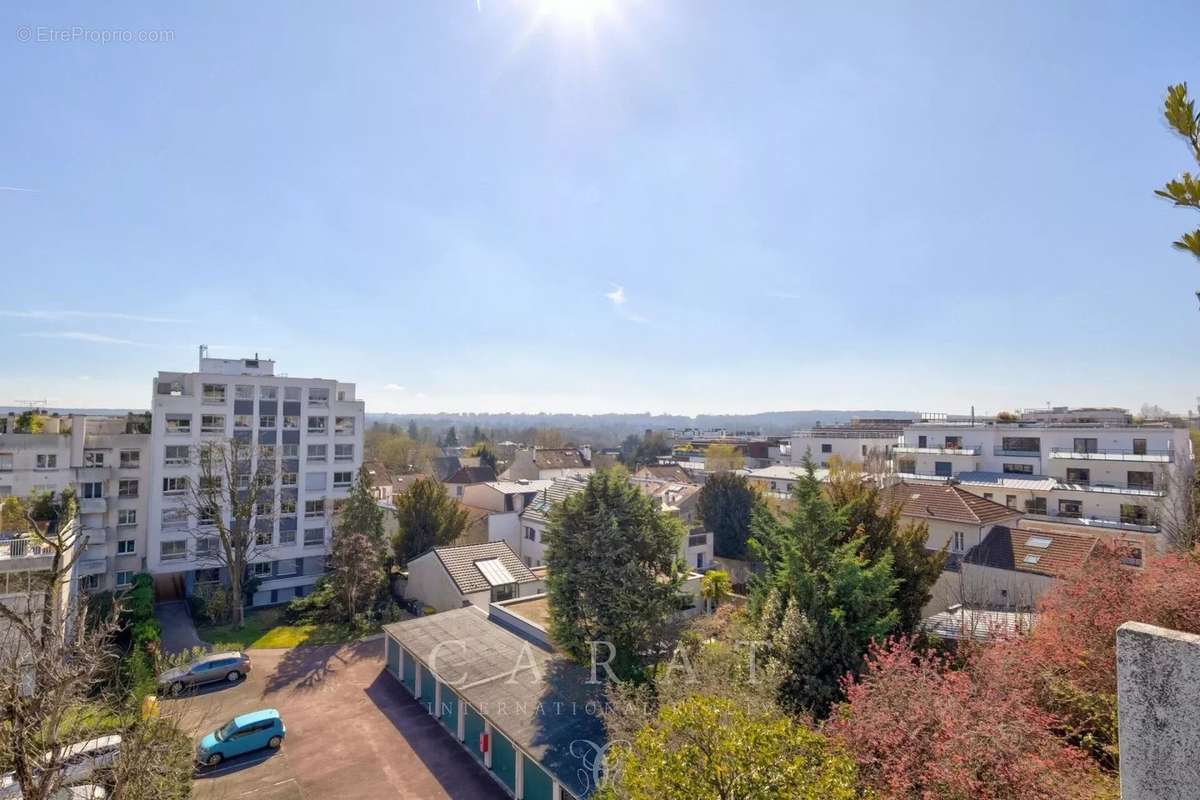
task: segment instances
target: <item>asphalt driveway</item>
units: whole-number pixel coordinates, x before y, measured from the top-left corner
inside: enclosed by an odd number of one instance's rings
[[[253,800],[307,800],[346,798],[366,800],[400,798],[486,800],[508,797],[488,774],[383,668],[383,640],[379,638],[352,644],[249,651],[254,665],[250,676],[235,686],[220,685],[201,689],[193,696],[161,701],[162,713],[173,716],[197,738],[238,714],[269,706],[278,709],[288,730],[280,751],[264,751],[233,759],[216,768],[199,772],[194,787],[195,798],[249,797]]]

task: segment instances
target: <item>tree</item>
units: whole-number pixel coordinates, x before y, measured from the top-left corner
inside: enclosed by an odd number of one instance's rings
[[[181,510],[195,526],[187,528],[195,543],[201,561],[222,566],[229,580],[234,625],[240,627],[244,621],[245,591],[249,582],[249,565],[270,547],[276,507],[273,489],[276,471],[273,448],[267,449],[236,438],[203,442],[195,453],[196,479],[183,478]],[[294,489],[290,501],[294,513],[296,500]],[[290,500],[284,496],[280,500],[281,508]]]
[[[1195,111],[1194,102],[1189,98],[1187,83],[1169,86],[1164,104],[1164,116],[1169,126],[1186,141],[1192,157],[1200,167],[1200,118]],[[1162,189],[1156,190],[1155,194],[1170,201],[1176,206],[1200,211],[1200,175],[1194,176],[1185,170],[1179,177],[1167,183]],[[1183,234],[1173,245],[1177,249],[1192,253],[1196,258],[1200,258],[1200,229]]]
[[[967,650],[959,665],[934,653],[917,651],[906,638],[873,648],[860,677],[846,681],[846,700],[832,716],[826,728],[855,757],[862,781],[882,800],[908,800],[912,798],[976,798],[983,800],[1044,800],[1048,798],[1097,798],[1106,792],[1105,781],[1078,750],[1064,745],[1050,730],[1054,720],[1033,704],[1031,687],[1024,685],[991,653]]]
[[[14,433],[23,434],[34,434],[42,432],[44,425],[44,416],[38,412],[31,409],[18,415],[14,423]]]
[[[752,712],[729,700],[694,697],[661,708],[653,721],[638,732],[632,742],[615,748],[615,779],[597,795],[604,800],[692,800],[699,797],[720,800],[850,800],[861,796],[856,787],[856,766],[839,746],[779,713]]]
[[[897,626],[901,616],[892,603],[898,582],[892,575],[892,554],[886,550],[873,563],[862,554],[867,544],[864,536],[845,537],[850,512],[835,507],[823,493],[810,461],[806,461],[806,471],[793,489],[796,505],[780,524],[761,517],[749,549],[766,567],[766,573],[754,581],[754,608],[757,612],[763,638],[770,640],[769,654],[775,668],[782,672],[779,695],[780,705],[789,711],[806,712],[822,718],[840,697],[842,676],[857,673],[872,642],[881,640]]]
[[[711,609],[715,609],[732,594],[732,585],[729,573],[723,570],[707,570],[702,578],[701,585],[702,596],[709,604]]]
[[[459,444],[455,426],[451,425],[447,431],[443,440],[443,446],[448,448],[460,446]]]
[[[479,458],[481,465],[491,467],[494,472],[497,468],[497,456],[492,446],[484,441],[480,441],[470,450],[469,455]]]
[[[727,472],[720,472],[709,476],[700,491],[697,503],[699,512],[706,528],[713,533],[715,555],[739,559],[746,557],[752,512],[761,499],[744,475]]]
[[[417,480],[404,492],[393,499],[399,528],[392,541],[396,562],[401,565],[432,548],[452,543],[465,530],[468,519],[468,511],[451,497],[443,485],[434,478],[426,477]]]
[[[1182,460],[1178,463],[1163,465],[1156,484],[1160,484],[1166,494],[1157,502],[1156,516],[1170,548],[1183,553],[1192,552],[1200,543],[1200,478],[1192,460]]]
[[[710,444],[705,451],[705,469],[710,472],[731,471],[741,469],[744,465],[744,457],[734,444]]]
[[[649,650],[661,642],[670,616],[679,608],[680,570],[676,560],[683,528],[678,519],[657,509],[654,502],[629,482],[622,471],[604,470],[590,476],[584,489],[552,507],[545,537],[551,635],[564,652],[582,663],[592,658],[592,642],[609,642],[613,650],[612,669],[620,679],[643,679]]]
[[[359,471],[349,496],[339,515],[332,540],[329,558],[330,576],[342,600],[347,621],[353,623],[362,603],[374,598],[384,580],[383,563],[384,542],[383,513],[371,493],[369,471],[364,465]]]
[[[538,428],[534,436],[534,446],[540,449],[559,449],[565,447],[568,441],[566,435],[560,430],[556,428]]]
[[[826,490],[831,501],[845,516],[845,526],[838,541],[847,542],[860,537],[863,543],[861,553],[868,561],[875,562],[886,553],[891,554],[893,574],[897,581],[894,604],[899,613],[899,621],[894,633],[913,634],[922,621],[922,610],[931,597],[931,590],[943,571],[947,557],[945,548],[937,552],[927,551],[928,527],[925,522],[902,522],[900,505],[884,508],[879,484],[865,479],[862,471],[851,465],[836,464],[831,467]]]
[[[415,420],[410,419],[407,428],[407,434],[410,440],[416,441],[420,439],[419,431]]]

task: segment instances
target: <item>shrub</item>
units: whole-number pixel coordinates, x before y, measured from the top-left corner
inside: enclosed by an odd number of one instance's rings
[[[334,587],[327,577],[321,577],[308,595],[292,599],[284,609],[283,616],[286,622],[293,625],[304,624],[318,624],[336,621],[339,613],[339,600]]]

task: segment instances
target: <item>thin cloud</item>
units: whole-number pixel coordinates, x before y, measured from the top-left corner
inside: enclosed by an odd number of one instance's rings
[[[2,310],[0,316],[51,321],[60,321],[72,319],[94,319],[167,324],[184,324],[189,321],[173,318],[139,315],[120,312],[104,312],[61,310]]]
[[[37,192],[37,190],[26,188],[11,186],[0,186],[0,191],[4,191],[26,193],[33,193]]]
[[[612,284],[613,290],[604,294],[604,297],[612,303],[617,315],[626,320],[641,324],[649,324],[650,320],[644,316],[633,311],[627,305],[628,300],[623,285]]]
[[[405,387],[395,383],[389,383],[384,386],[384,390],[393,391],[405,391]]]
[[[38,338],[77,341],[99,344],[121,345],[145,347],[156,347],[160,345],[92,333],[73,331],[59,331],[57,332],[31,332],[18,334],[24,338]]]
[[[619,306],[625,304],[627,300],[625,293],[624,286],[613,284],[614,290],[603,295],[615,305]]]
[[[807,299],[811,299],[812,295],[795,292],[771,292],[768,296],[779,299],[802,300]]]

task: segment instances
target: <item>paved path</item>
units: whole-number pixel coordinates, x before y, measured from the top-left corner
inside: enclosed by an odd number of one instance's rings
[[[161,644],[164,652],[169,653],[179,652],[194,647],[207,645],[198,636],[196,629],[183,601],[175,601],[156,604],[155,615],[162,628]]]

